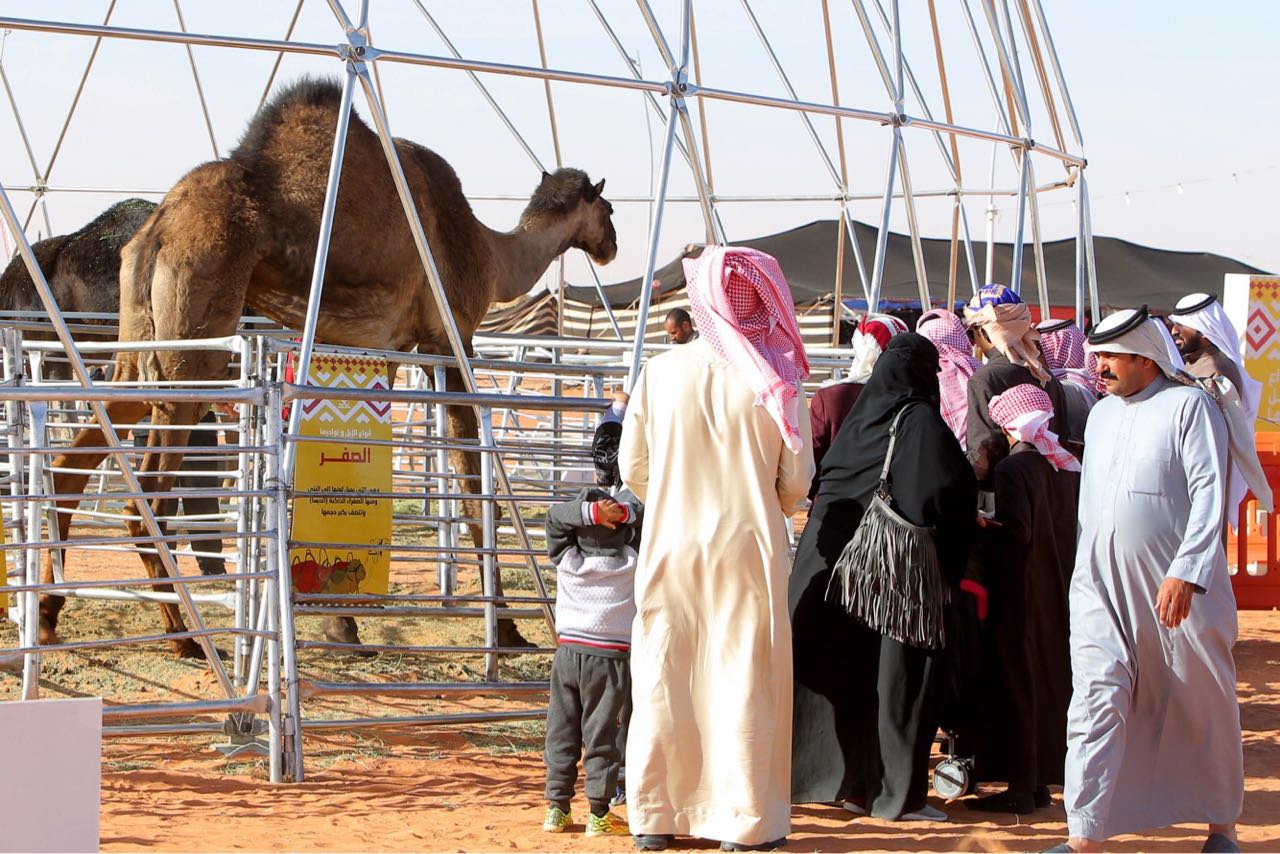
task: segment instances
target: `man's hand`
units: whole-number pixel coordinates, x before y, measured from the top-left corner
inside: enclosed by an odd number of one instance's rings
[[[1155,608],[1160,623],[1169,628],[1176,628],[1188,616],[1195,589],[1194,584],[1175,578],[1166,578],[1161,585],[1157,597]]]
[[[611,529],[616,528],[617,524],[625,519],[627,514],[625,509],[618,503],[610,499],[602,499],[595,502],[596,510],[596,517],[601,525]]]

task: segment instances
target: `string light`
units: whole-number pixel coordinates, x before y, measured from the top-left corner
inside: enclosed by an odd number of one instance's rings
[[[1126,206],[1133,206],[1133,196],[1148,193],[1156,193],[1172,190],[1179,196],[1185,195],[1185,188],[1192,185],[1225,183],[1227,175],[1222,175],[1181,180],[1170,183],[1145,187],[1132,188],[1111,193],[1091,194],[1093,201],[1122,197]],[[1250,169],[1228,172],[1232,186],[1240,186],[1240,176],[1248,176],[1280,170],[1280,163]],[[1042,207],[1064,206],[1075,202],[1063,200],[1041,202]]]

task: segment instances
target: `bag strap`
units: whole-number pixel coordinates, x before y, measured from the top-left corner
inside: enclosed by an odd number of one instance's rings
[[[911,404],[906,404],[899,411],[891,424],[889,444],[885,459],[880,476],[878,490],[882,493],[889,495],[888,484],[890,466],[896,443],[896,435],[901,420],[906,411],[910,408]]]

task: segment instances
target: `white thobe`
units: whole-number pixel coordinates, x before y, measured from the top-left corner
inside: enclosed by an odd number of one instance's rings
[[[1206,393],[1161,378],[1130,398],[1107,397],[1095,406],[1088,421],[1079,513],[1081,530],[1070,594],[1073,695],[1069,712],[1065,796],[1070,836],[1096,839],[1184,822],[1230,823],[1239,817],[1243,796],[1243,756],[1232,647],[1237,635],[1236,607],[1222,544],[1227,431],[1219,408]],[[1173,630],[1160,625],[1155,606],[1159,586],[1169,576],[1197,585],[1187,620]]]
[[[618,460],[623,481],[646,503],[646,515],[635,580],[637,615],[633,626],[631,662],[633,705],[627,744],[627,802],[630,830],[636,834],[679,834],[746,844],[760,844],[785,836],[790,828],[792,653],[786,589],[791,565],[785,519],[807,492],[813,475],[810,422],[803,400],[798,408],[803,448],[795,454],[784,445],[780,431],[738,370],[700,339],[650,359],[631,393]]]

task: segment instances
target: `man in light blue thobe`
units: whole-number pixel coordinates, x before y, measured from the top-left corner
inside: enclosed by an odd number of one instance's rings
[[[1070,593],[1073,696],[1069,712],[1065,796],[1071,842],[1054,850],[1101,850],[1101,843],[1112,836],[1186,822],[1208,823],[1207,851],[1236,851],[1235,826],[1243,800],[1243,757],[1232,648],[1237,634],[1236,608],[1222,544],[1227,437],[1225,421],[1216,401],[1173,367],[1161,326],[1143,310],[1118,312],[1105,320],[1089,338],[1110,393],[1090,412],[1079,512],[1081,532]]]

